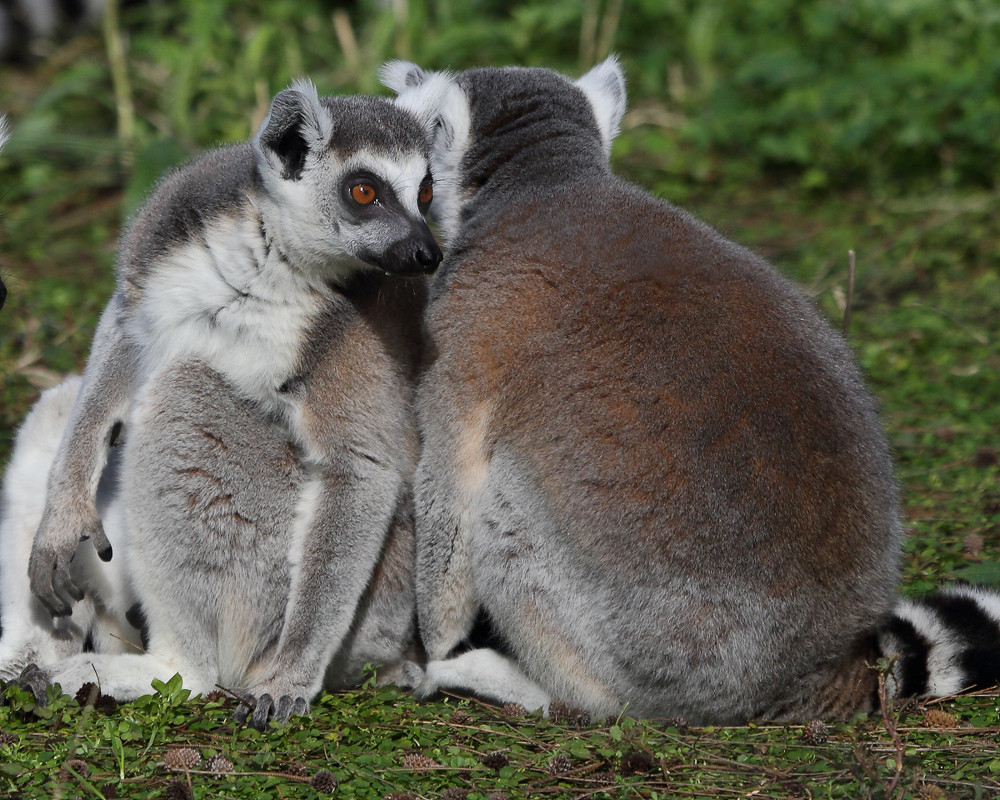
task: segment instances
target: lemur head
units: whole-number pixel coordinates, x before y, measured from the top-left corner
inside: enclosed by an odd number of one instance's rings
[[[421,274],[433,271],[442,259],[440,250],[424,219],[433,197],[427,129],[416,117],[387,99],[371,97],[319,97],[312,83],[300,80],[274,97],[268,115],[254,137],[253,146],[263,187],[261,214],[268,233],[291,262],[327,280],[345,279],[364,265],[397,274]]]
[[[379,71],[382,83],[397,93],[397,103],[417,116],[433,129],[432,163],[437,193],[433,212],[448,239],[455,235],[461,218],[461,210],[481,186],[484,179],[520,150],[547,141],[552,155],[559,155],[560,145],[572,136],[572,148],[577,151],[592,149],[592,155],[606,167],[613,139],[617,135],[626,104],[624,76],[616,57],[610,57],[575,82],[551,70],[521,67],[473,69],[456,75],[446,72],[428,72],[409,62],[391,60]],[[551,164],[552,176],[558,176],[562,165]]]

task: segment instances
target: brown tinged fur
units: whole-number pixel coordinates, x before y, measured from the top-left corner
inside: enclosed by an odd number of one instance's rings
[[[450,253],[435,281],[425,324],[434,354],[418,390],[418,413],[424,448],[417,476],[418,612],[430,662],[421,692],[450,683],[507,699],[493,674],[454,675],[475,656],[446,660],[467,633],[478,609],[484,609],[522,672],[546,694],[602,715],[682,716],[694,723],[843,716],[872,705],[871,638],[895,600],[901,526],[892,463],[876,410],[845,343],[797,289],[761,259],[682,211],[618,179],[608,171],[600,137],[618,124],[601,117],[616,98],[589,104],[582,88],[549,71],[511,69],[462,72],[441,105],[444,130],[461,130],[462,101],[470,130],[464,155],[434,154],[459,164],[451,192],[461,200]],[[613,78],[603,64],[595,78],[613,95]]]

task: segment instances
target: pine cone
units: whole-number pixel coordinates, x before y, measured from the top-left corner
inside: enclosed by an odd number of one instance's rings
[[[59,775],[62,780],[68,780],[73,777],[72,773],[86,779],[89,775],[89,766],[85,761],[78,759],[68,759],[59,770]]]
[[[93,705],[96,701],[100,693],[97,684],[90,682],[86,682],[79,688],[74,697],[78,704],[82,706]]]
[[[525,716],[527,713],[526,709],[521,705],[516,703],[507,703],[499,707],[498,712],[501,716],[508,717],[516,717]]]
[[[0,746],[4,745],[13,744],[19,742],[19,738],[17,735],[4,732],[0,732]]]
[[[187,782],[179,780],[172,780],[167,785],[163,800],[194,800],[192,791]]]
[[[99,694],[94,704],[95,709],[107,716],[114,714],[117,710],[118,706],[117,700],[113,697],[109,695]]]
[[[285,766],[285,772],[291,775],[301,777],[306,777],[309,773],[309,768],[304,764],[296,762],[291,762]]]
[[[498,772],[502,768],[509,764],[509,759],[506,753],[502,751],[496,751],[484,755],[480,760],[483,765]]]
[[[97,684],[92,682],[88,682],[83,684],[74,696],[79,705],[84,706],[92,706],[106,715],[110,715],[117,710],[118,704],[116,700],[112,697],[101,693]]]
[[[559,724],[570,724],[580,727],[588,726],[591,722],[590,714],[585,710],[577,707],[573,707],[559,701],[554,701],[549,704],[548,713],[550,721]]]
[[[472,719],[471,715],[461,710],[456,710],[451,715],[450,719],[454,724],[463,725],[468,724]]]
[[[498,790],[491,793],[487,796],[487,800],[510,800],[509,796],[506,792],[501,790]]]
[[[450,787],[443,792],[441,796],[441,800],[464,800],[471,793],[470,790],[458,787]]]
[[[234,764],[227,758],[220,754],[216,754],[209,759],[205,765],[205,769],[217,775],[234,773]]]
[[[930,708],[924,714],[922,722],[924,727],[935,728],[953,728],[959,726],[959,721],[956,716],[940,708]]]
[[[941,787],[934,784],[924,784],[918,791],[918,797],[921,800],[944,800],[947,796],[946,792]]]
[[[163,763],[166,768],[174,771],[187,770],[195,768],[201,763],[201,755],[195,749],[188,747],[168,751],[164,756]]]
[[[402,760],[402,764],[403,768],[416,772],[422,772],[427,771],[440,765],[433,759],[420,753],[409,753]]]
[[[818,719],[811,719],[803,727],[802,734],[802,738],[805,743],[811,745],[816,745],[821,744],[827,741],[829,730],[827,725],[822,721]]]
[[[309,781],[310,785],[319,792],[324,793],[331,793],[335,792],[339,784],[337,779],[332,772],[325,770],[318,770]]]
[[[557,776],[567,774],[572,767],[572,763],[569,757],[563,754],[558,754],[551,759],[546,770],[550,776]]]
[[[652,770],[654,762],[652,756],[644,752],[636,751],[629,754],[623,757],[620,767],[621,776],[628,777],[641,774],[646,774]]]

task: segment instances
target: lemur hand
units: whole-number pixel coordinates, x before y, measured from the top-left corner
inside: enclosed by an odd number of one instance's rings
[[[83,505],[48,503],[33,543],[29,564],[29,576],[31,591],[53,616],[69,616],[72,612],[72,603],[83,599],[84,591],[73,582],[70,565],[79,543],[89,537],[102,561],[109,561],[112,557],[112,546],[105,533],[96,507],[90,502]]]

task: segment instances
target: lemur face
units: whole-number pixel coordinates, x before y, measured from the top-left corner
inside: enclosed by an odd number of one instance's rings
[[[391,61],[383,65],[379,75],[383,84],[397,93],[397,105],[412,113],[430,128],[433,143],[432,168],[439,190],[433,213],[447,239],[453,238],[461,225],[463,208],[476,191],[476,181],[469,176],[469,154],[479,140],[516,127],[519,121],[509,117],[543,74],[549,86],[541,88],[539,97],[552,89],[553,82],[581,90],[580,105],[588,107],[597,125],[606,157],[610,155],[612,141],[618,133],[626,102],[624,77],[616,57],[610,57],[575,82],[553,72],[518,68],[469,70],[458,76],[448,72],[426,71],[409,62]],[[514,72],[525,82],[516,92],[520,99],[509,105],[499,89],[505,85],[502,76]],[[473,108],[483,105],[492,106],[495,112],[485,117]]]
[[[338,186],[341,236],[350,240],[355,255],[362,261],[390,273],[405,274],[424,274],[434,271],[442,259],[442,254],[424,219],[433,199],[433,185],[426,158],[415,154],[405,159],[389,159],[369,150],[348,157]]]
[[[328,279],[346,278],[355,270],[376,268],[394,274],[422,274],[434,271],[443,256],[424,219],[434,196],[426,130],[416,118],[386,99],[361,97],[319,98],[311,84],[299,83],[276,96],[254,142],[268,206],[264,224],[291,261]]]

